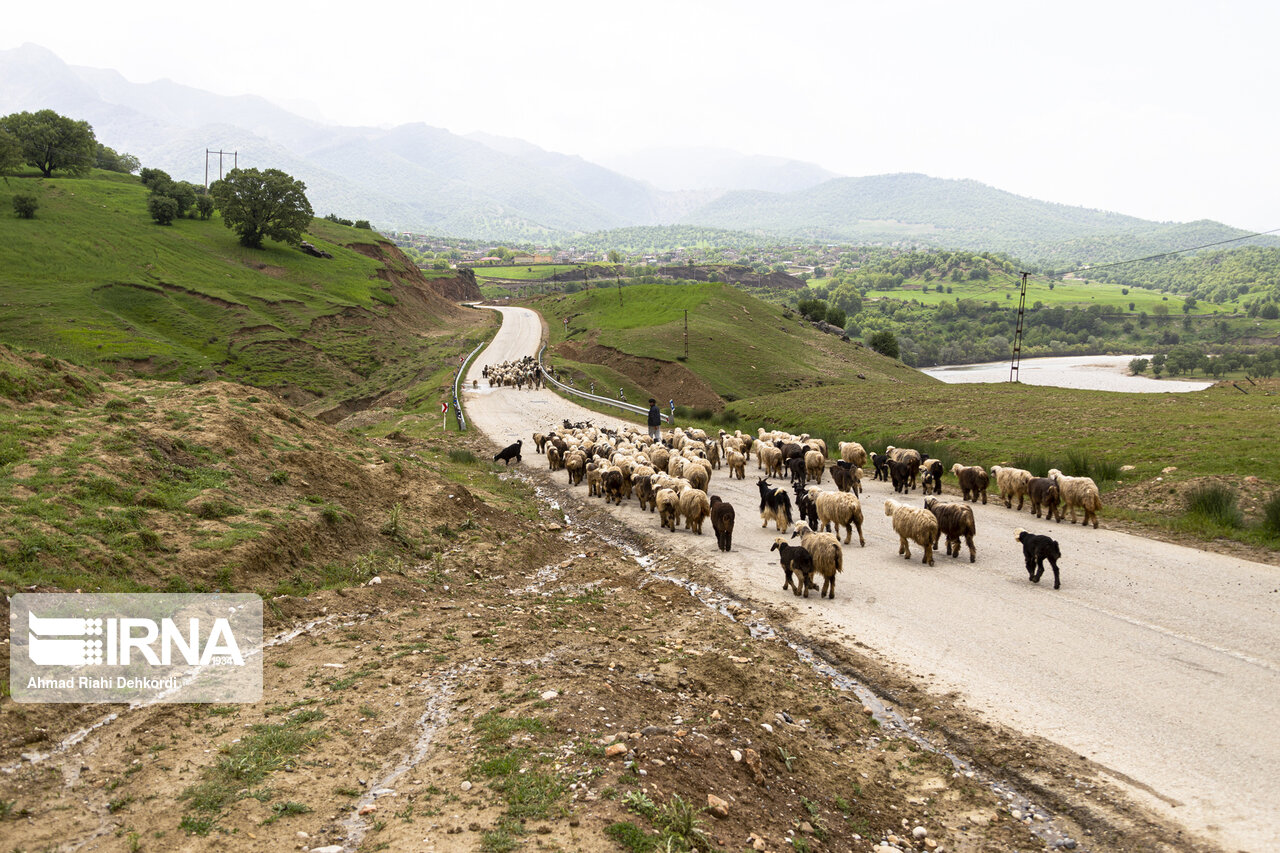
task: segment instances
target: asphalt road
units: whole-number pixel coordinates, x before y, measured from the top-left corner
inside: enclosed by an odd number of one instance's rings
[[[836,600],[797,599],[781,590],[782,577],[770,548],[777,532],[759,528],[755,462],[750,460],[745,481],[729,481],[726,468],[714,473],[709,491],[733,503],[738,513],[732,554],[719,553],[709,525],[701,538],[685,531],[670,534],[672,547],[702,554],[722,567],[723,584],[741,597],[797,609],[792,627],[812,635],[858,642],[937,692],[956,691],[968,707],[1002,724],[1049,739],[1111,770],[1136,799],[1229,850],[1264,851],[1280,846],[1280,569],[1108,530],[1105,507],[1099,530],[1068,523],[1049,524],[996,502],[976,506],[978,562],[937,556],[934,568],[922,565],[915,545],[911,563],[902,559],[882,502],[893,493],[884,483],[863,482],[865,548],[848,544]],[[546,463],[532,448],[531,433],[558,427],[563,419],[611,422],[552,393],[482,388],[465,392],[469,420],[501,447],[523,437],[526,466]],[[542,321],[529,309],[503,307],[504,326],[468,373],[468,387],[484,365],[537,353]],[[1029,584],[1013,530],[1020,527],[1052,535],[1061,544],[1062,589]],[[659,521],[632,501],[610,511],[634,525],[657,530]],[[917,489],[910,502],[923,502]]]

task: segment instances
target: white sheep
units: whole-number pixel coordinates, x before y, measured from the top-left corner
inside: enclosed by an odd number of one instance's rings
[[[679,497],[674,490],[666,487],[657,491],[655,499],[660,518],[660,525],[674,532],[676,523],[679,519]]]
[[[709,498],[704,490],[690,487],[679,495],[679,510],[685,521],[685,529],[689,529],[701,536],[703,523],[710,515],[711,507]]]
[[[934,565],[933,554],[934,545],[938,537],[938,520],[929,510],[904,504],[888,498],[885,502],[885,514],[892,518],[892,525],[900,540],[899,554],[910,560],[909,541],[914,541],[924,549],[925,553],[922,562],[930,566]]]
[[[729,470],[729,475],[730,479],[735,477],[741,480],[745,478],[745,471],[746,457],[738,450],[732,449],[727,452],[726,460],[726,464]]]
[[[806,451],[804,456],[805,474],[806,478],[814,480],[818,483],[821,483],[824,471],[825,457],[823,453],[817,450],[812,449]]]
[[[867,454],[865,449],[859,442],[839,442],[838,446],[842,460],[848,462],[855,467],[864,467],[867,461]]]
[[[1090,477],[1071,477],[1063,475],[1058,469],[1051,469],[1048,473],[1048,477],[1056,482],[1059,488],[1060,496],[1070,513],[1072,524],[1076,523],[1076,508],[1079,507],[1084,513],[1083,525],[1088,525],[1091,519],[1095,530],[1098,526],[1097,512],[1102,508],[1099,490],[1095,482]]]
[[[863,514],[858,497],[850,492],[826,492],[815,486],[808,486],[807,492],[815,507],[819,523],[824,533],[834,525],[837,536],[841,525],[846,528],[845,544],[850,544],[853,527],[857,527],[861,546],[865,547],[865,539],[862,532]]]
[[[1017,511],[1021,511],[1027,495],[1028,482],[1033,478],[1031,472],[1024,469],[1000,466],[993,466],[990,470],[991,475],[995,477],[997,486],[1006,507],[1011,509],[1013,497],[1018,497]]]
[[[801,536],[801,544],[811,555],[815,573],[821,574],[824,578],[819,597],[828,597],[834,600],[835,580],[836,574],[843,571],[843,555],[838,537],[830,533],[812,531],[806,522],[800,522],[796,527],[791,538]]]

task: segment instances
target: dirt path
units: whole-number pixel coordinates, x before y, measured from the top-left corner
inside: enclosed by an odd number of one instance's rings
[[[868,483],[863,498],[867,547],[845,546],[846,566],[835,601],[798,600],[781,591],[781,575],[769,550],[776,532],[758,528],[754,464],[748,463],[749,480],[730,482],[722,469],[713,476],[711,489],[738,507],[733,554],[718,553],[713,535],[669,534],[670,548],[714,563],[725,589],[746,600],[790,612],[790,627],[818,640],[861,646],[938,695],[954,692],[965,705],[991,720],[1054,742],[1105,767],[1136,801],[1229,849],[1264,850],[1280,843],[1280,581],[1276,568],[1107,530],[1092,530],[1067,523],[1052,526],[994,503],[975,507],[979,530],[977,563],[941,557],[933,569],[897,556],[897,541],[883,512],[883,499],[893,493],[883,483]],[[531,445],[530,433],[557,427],[564,418],[618,423],[547,392],[481,390],[467,390],[466,405],[473,423],[499,445],[525,439],[525,466],[543,466]],[[525,308],[502,308],[504,328],[471,369],[470,381],[485,365],[536,353],[541,331],[539,316]],[[1013,531],[1019,527],[1052,534],[1062,547],[1063,589],[1028,584]],[[657,529],[657,520],[630,503],[609,511],[640,529]]]

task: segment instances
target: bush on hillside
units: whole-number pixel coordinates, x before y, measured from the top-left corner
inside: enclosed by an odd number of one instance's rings
[[[153,192],[148,199],[148,211],[154,221],[161,225],[171,225],[174,219],[178,217],[179,211],[179,203],[173,197]]]
[[[34,195],[28,194],[16,194],[12,200],[13,207],[15,212],[20,218],[27,219],[33,219],[37,210],[39,205],[38,200]]]

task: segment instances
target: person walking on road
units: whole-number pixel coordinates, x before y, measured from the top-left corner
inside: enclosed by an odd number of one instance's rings
[[[661,414],[656,401],[654,398],[649,398],[650,407],[648,412],[647,421],[649,436],[656,443],[661,443]]]

